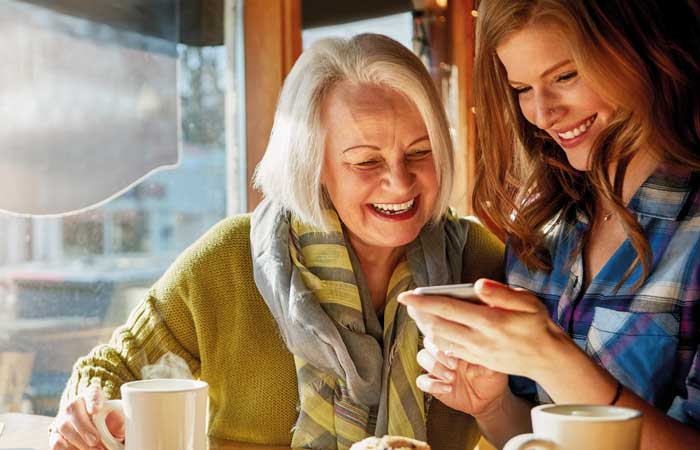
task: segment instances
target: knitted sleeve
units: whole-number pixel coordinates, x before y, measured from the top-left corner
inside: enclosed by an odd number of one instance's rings
[[[206,324],[215,313],[215,299],[222,297],[222,283],[216,279],[220,267],[227,267],[230,261],[233,246],[232,239],[248,239],[247,233],[231,232],[244,228],[234,220],[229,219],[216,226],[183,253],[149,291],[142,303],[131,313],[126,323],[114,331],[109,343],[95,347],[88,355],[79,359],[75,365],[62,397],[61,405],[75,397],[88,386],[98,384],[103,388],[108,398],[120,398],[120,386],[125,382],[141,379],[143,366],[155,364],[165,354],[170,352],[182,358],[195,378],[199,376],[200,364],[201,335],[207,328]]]
[[[170,298],[166,303],[157,299],[152,290],[146,298],[131,314],[126,324],[116,329],[109,343],[95,347],[88,355],[79,359],[73,368],[72,374],[64,391],[61,405],[76,396],[87,387],[93,384],[100,384],[108,398],[120,398],[119,388],[124,383],[142,378],[141,373],[144,366],[156,363],[166,352],[171,352],[185,360],[191,371],[195,376],[199,368],[199,362],[196,352],[197,343],[191,327],[191,319],[184,315],[178,315],[177,310],[186,310],[186,305],[182,299]]]

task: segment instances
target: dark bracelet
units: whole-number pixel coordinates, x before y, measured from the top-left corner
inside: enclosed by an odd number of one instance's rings
[[[619,399],[621,395],[623,389],[623,385],[618,379],[614,397],[610,403],[608,404],[611,405],[615,405]]]

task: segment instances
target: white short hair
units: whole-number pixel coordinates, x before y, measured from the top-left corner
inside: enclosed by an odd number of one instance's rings
[[[276,202],[305,222],[327,231],[323,210],[331,206],[321,183],[321,170],[323,165],[325,133],[321,125],[321,107],[324,97],[338,83],[346,81],[356,84],[389,88],[408,98],[417,108],[425,124],[432,147],[439,189],[431,219],[436,222],[446,212],[454,178],[454,155],[446,115],[433,81],[422,62],[408,49],[401,44],[385,36],[376,34],[360,34],[349,39],[331,38],[317,41],[301,55],[288,75],[281,90],[270,138],[266,151],[255,172],[254,185],[268,199]]]

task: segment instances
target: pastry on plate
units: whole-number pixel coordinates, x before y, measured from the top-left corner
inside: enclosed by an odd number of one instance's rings
[[[406,437],[398,436],[391,436],[387,435],[381,438],[375,437],[369,437],[355,443],[351,446],[350,450],[431,450],[430,446],[425,442]]]

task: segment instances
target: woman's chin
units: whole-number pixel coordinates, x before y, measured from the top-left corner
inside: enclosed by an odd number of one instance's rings
[[[572,168],[578,171],[584,172],[590,170],[590,164],[588,158],[589,154],[587,151],[585,155],[572,155],[567,152],[567,159]]]
[[[356,239],[358,243],[373,247],[390,248],[398,248],[408,245],[416,239],[429,218],[422,218],[427,215],[420,211],[408,220],[388,220],[378,217],[374,214],[365,217],[362,223],[346,224],[347,229],[352,239]]]
[[[351,229],[351,242],[361,243],[365,246],[371,247],[388,249],[399,248],[408,245],[416,239],[421,230],[402,230],[398,231],[389,227],[378,228],[373,226],[372,229],[366,229],[360,233],[353,233]]]
[[[415,230],[407,230],[395,231],[388,227],[383,232],[376,235],[374,241],[376,242],[381,246],[385,247],[398,248],[408,245],[416,239],[421,229]]]

